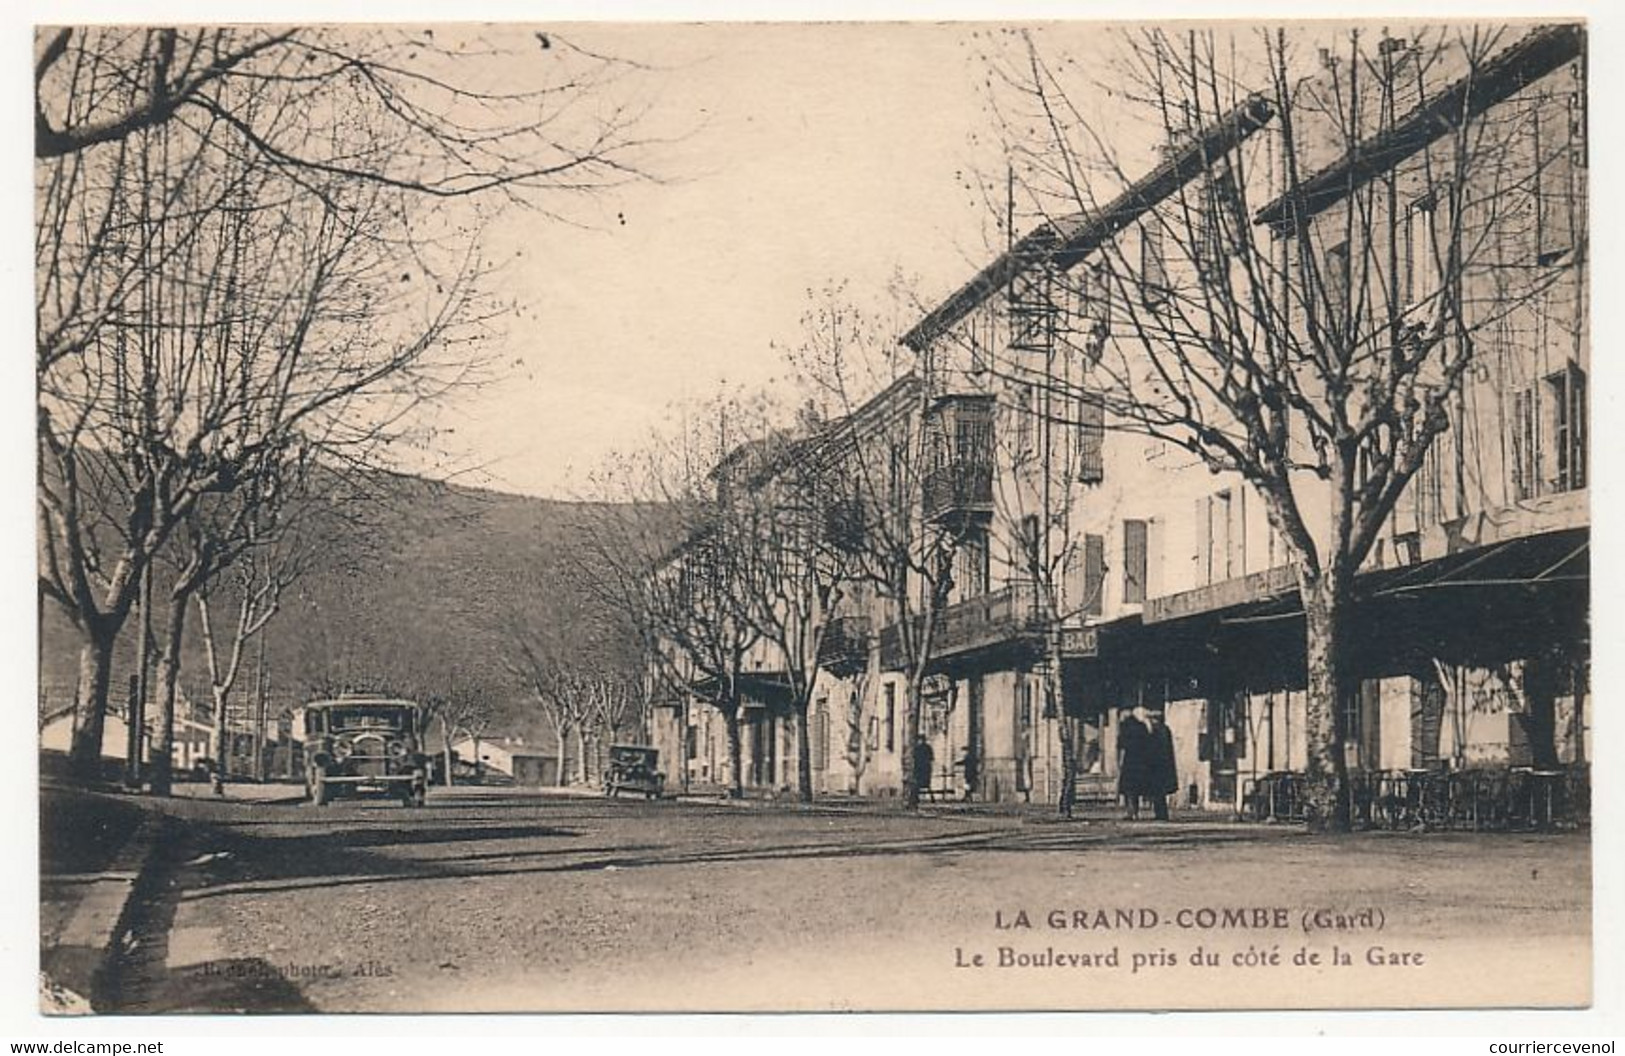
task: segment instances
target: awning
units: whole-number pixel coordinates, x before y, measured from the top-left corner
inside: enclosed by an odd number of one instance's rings
[[[1589,640],[1589,529],[1582,527],[1518,537],[1412,565],[1367,571],[1357,576],[1347,655],[1357,677],[1380,677],[1424,671],[1435,661],[1487,666],[1550,651],[1584,649]],[[1070,661],[1068,705],[1089,710],[1148,684],[1171,696],[1205,697],[1225,686],[1247,686],[1255,689],[1301,687],[1306,677],[1303,611],[1297,590],[1273,578],[1235,595],[1242,600],[1151,621],[1129,616],[1100,626],[1096,658]]]
[[[792,691],[787,676],[782,672],[742,672],[735,679],[745,707],[775,706],[789,703]],[[708,676],[689,683],[689,687],[694,694],[709,699],[715,699],[722,681],[716,676]]]

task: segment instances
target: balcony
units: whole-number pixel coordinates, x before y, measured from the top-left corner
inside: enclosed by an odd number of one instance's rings
[[[958,462],[938,466],[927,472],[924,482],[924,513],[927,518],[934,521],[971,515],[991,516],[993,509],[993,464],[989,461],[982,463]]]
[[[946,607],[938,613],[936,629],[931,645],[932,662],[961,658],[984,650],[1011,645],[1039,645],[1044,631],[1044,620],[1036,588],[1030,583],[1021,583]],[[883,667],[890,670],[900,669],[905,661],[898,626],[894,624],[881,631],[881,658]]]
[[[850,614],[831,618],[824,631],[819,650],[819,665],[838,677],[843,677],[861,670],[866,664],[871,635],[871,620],[865,614]]]
[[[993,420],[994,404],[992,396],[977,394],[941,396],[933,403],[928,423],[931,440],[931,458],[923,480],[923,504],[925,518],[935,521],[986,518],[993,512],[994,444]]]

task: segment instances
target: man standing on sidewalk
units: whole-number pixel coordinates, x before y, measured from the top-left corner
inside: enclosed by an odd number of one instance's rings
[[[1168,797],[1178,789],[1175,753],[1171,731],[1165,723],[1162,711],[1151,711],[1146,736],[1145,794],[1151,798],[1155,819],[1163,821],[1169,820]]]

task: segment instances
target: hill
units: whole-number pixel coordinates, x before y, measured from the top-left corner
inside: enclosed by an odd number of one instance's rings
[[[280,612],[264,631],[263,662],[273,714],[343,686],[422,696],[455,688],[479,693],[502,715],[496,731],[522,735],[532,742],[551,740],[524,687],[508,668],[512,627],[538,628],[576,655],[592,655],[605,663],[636,664],[623,623],[596,600],[582,582],[580,542],[608,512],[599,505],[536,498],[437,483],[406,476],[375,474],[368,479],[365,504],[349,503],[346,516],[318,516],[312,567],[285,594]],[[53,710],[72,699],[77,660],[72,628],[53,606],[46,605],[41,628],[41,706]],[[208,700],[206,669],[195,616],[189,620],[182,684],[190,698]],[[136,629],[133,620],[120,641],[112,685],[114,699],[123,701],[129,673],[135,668]],[[236,695],[246,702],[261,661],[254,644]]]

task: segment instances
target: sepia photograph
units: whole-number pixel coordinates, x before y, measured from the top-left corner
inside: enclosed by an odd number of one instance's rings
[[[1593,987],[1590,279],[1587,24],[1571,18],[1350,21],[1344,20],[81,24],[32,27],[37,796],[39,932],[37,1009],[47,1017],[219,1014],[1021,1012],[1591,1008]]]

